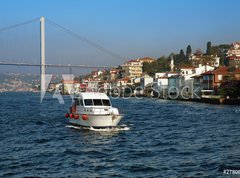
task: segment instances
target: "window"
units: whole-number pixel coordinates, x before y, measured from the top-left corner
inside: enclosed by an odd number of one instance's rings
[[[92,99],[86,99],[84,100],[85,106],[92,106],[93,104]]]
[[[102,100],[100,99],[93,99],[93,102],[95,106],[102,106]]]
[[[79,100],[76,98],[74,98],[74,101],[75,105],[79,105]]]
[[[104,106],[111,106],[110,101],[106,99],[103,99],[102,101]]]
[[[83,106],[83,100],[82,99],[78,100],[80,101],[80,105]]]
[[[222,75],[218,75],[218,80],[222,80]]]

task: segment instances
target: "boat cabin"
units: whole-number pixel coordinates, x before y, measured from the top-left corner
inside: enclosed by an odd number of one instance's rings
[[[107,107],[105,106],[110,107],[111,105],[111,103],[108,96],[104,93],[82,93],[78,94],[74,99],[74,102],[76,106],[89,107]]]

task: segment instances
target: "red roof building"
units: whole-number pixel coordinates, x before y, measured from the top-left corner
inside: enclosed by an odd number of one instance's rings
[[[240,70],[239,68],[235,69],[235,68],[224,67],[220,67],[212,71],[208,71],[202,74],[203,80],[203,90],[212,90],[216,92],[220,85],[224,82],[225,78],[230,77],[232,81],[233,80],[240,80]]]

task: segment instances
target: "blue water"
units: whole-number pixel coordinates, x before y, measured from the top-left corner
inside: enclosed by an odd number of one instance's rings
[[[0,177],[108,177],[112,176],[119,177],[226,177],[230,175],[223,174],[223,170],[229,168],[240,169],[240,106],[230,106],[212,105],[200,103],[146,99],[116,99],[112,100],[113,105],[119,108],[126,115],[120,124],[123,129],[119,129],[104,131],[96,131],[70,127],[64,115],[67,111],[71,102],[69,98],[65,97],[66,104],[61,105],[49,96],[45,98],[42,104],[39,103],[39,94],[29,93],[0,93]]]

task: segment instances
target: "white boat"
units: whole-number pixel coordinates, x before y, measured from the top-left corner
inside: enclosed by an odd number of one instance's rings
[[[117,126],[117,125],[123,117],[123,115],[119,114],[119,112],[117,108],[112,107],[109,97],[104,93],[94,92],[82,92],[84,93],[79,93],[75,95],[72,105],[70,108],[70,113],[66,113],[65,117],[69,118],[69,122],[72,124],[82,126],[100,128],[109,127],[113,127]]]

